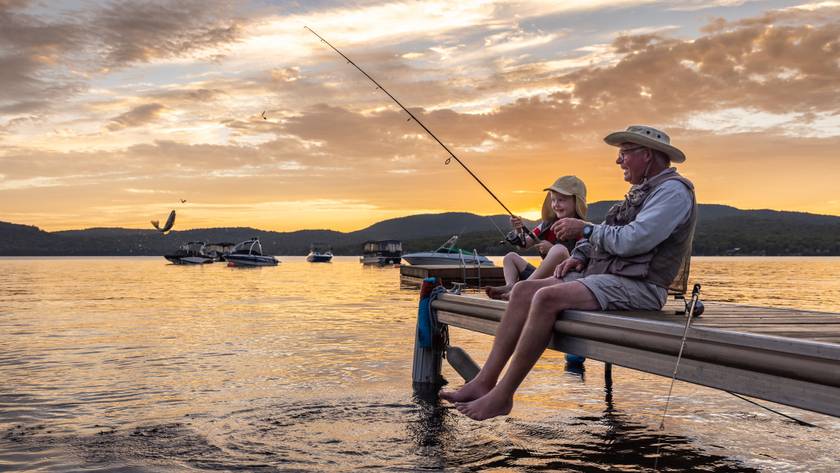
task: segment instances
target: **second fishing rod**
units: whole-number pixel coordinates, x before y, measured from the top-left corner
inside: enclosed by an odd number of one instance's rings
[[[447,165],[452,158],[463,167],[462,168],[480,184],[484,189],[511,217],[515,216],[485,184],[430,130],[408,109],[371,76],[347,56],[308,26],[303,27],[309,31],[317,37],[359,71],[372,82],[410,116],[409,120],[413,120],[441,146],[451,156],[446,161]],[[523,225],[523,230],[536,242],[542,241],[532,231]]]

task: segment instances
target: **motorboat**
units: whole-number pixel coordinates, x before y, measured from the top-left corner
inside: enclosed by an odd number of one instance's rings
[[[306,257],[306,261],[316,263],[327,263],[332,261],[333,255],[330,248],[324,245],[312,244],[310,247],[310,252]]]
[[[368,241],[364,243],[363,250],[363,254],[360,258],[360,262],[367,265],[377,265],[400,264],[402,255],[402,245],[400,240],[382,240],[380,241]]]
[[[225,256],[226,261],[228,261],[228,266],[246,267],[265,266],[275,266],[280,262],[273,256],[263,255],[262,248],[258,238],[255,237],[237,244],[230,253]]]
[[[179,265],[196,265],[213,263],[214,259],[205,252],[205,242],[197,241],[192,241],[184,244],[172,254],[164,255],[164,258],[173,263]]]
[[[402,258],[412,265],[441,265],[494,266],[494,263],[486,257],[479,255],[475,252],[470,252],[454,247],[458,239],[457,234],[448,240],[436,250],[432,251],[411,253],[402,255]]]
[[[226,256],[231,252],[235,245],[235,243],[229,242],[219,242],[217,243],[208,243],[205,247],[204,251],[208,256],[212,257],[216,261],[226,261]]]

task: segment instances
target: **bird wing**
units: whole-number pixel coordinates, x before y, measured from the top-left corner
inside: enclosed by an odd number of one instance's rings
[[[175,210],[172,210],[164,226],[161,230],[162,232],[166,232],[170,230],[173,227],[176,215],[176,214]]]
[[[157,220],[152,220],[151,223],[156,229],[160,230],[159,223],[159,221]]]

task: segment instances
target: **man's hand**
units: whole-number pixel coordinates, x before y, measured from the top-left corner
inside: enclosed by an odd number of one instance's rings
[[[560,264],[555,267],[554,276],[555,278],[559,279],[563,277],[570,271],[581,271],[583,268],[583,262],[577,259],[573,258],[568,258]]]
[[[520,217],[516,216],[511,216],[510,219],[511,226],[518,231],[520,231],[523,227],[524,226],[522,221]]]
[[[575,240],[580,239],[583,235],[583,229],[586,223],[585,221],[573,218],[562,218],[552,224],[551,229],[561,240]]]
[[[553,244],[545,240],[541,240],[540,242],[535,245],[540,254],[544,256],[548,254],[549,250],[553,247]]]

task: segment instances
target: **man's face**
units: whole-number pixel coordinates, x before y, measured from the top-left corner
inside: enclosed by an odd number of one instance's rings
[[[632,184],[639,184],[643,181],[645,170],[652,156],[648,149],[634,143],[624,143],[620,145],[618,156],[616,162],[621,167],[624,172],[624,180]]]

